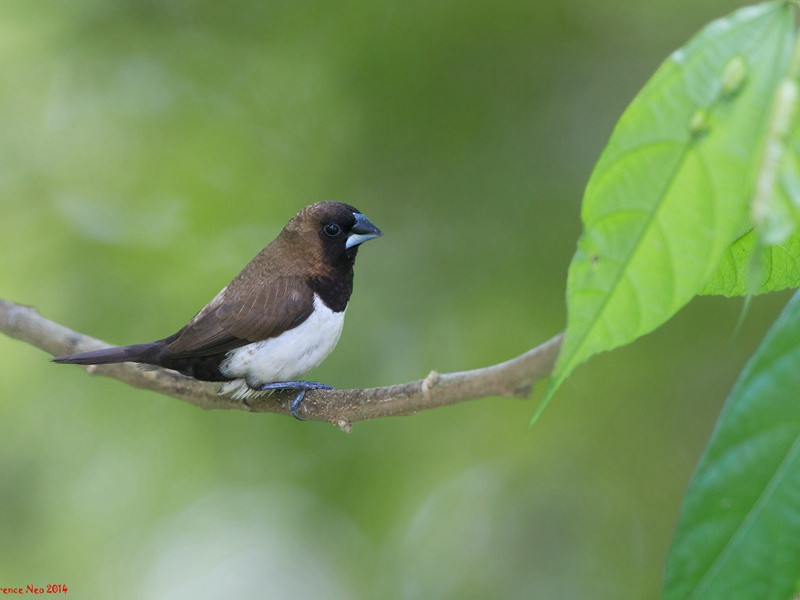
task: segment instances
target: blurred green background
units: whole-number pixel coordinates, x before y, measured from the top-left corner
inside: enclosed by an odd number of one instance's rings
[[[742,4],[720,0],[640,1],[256,2],[105,0],[40,1],[6,0],[0,7],[0,180],[0,297],[36,306],[45,316],[115,344],[149,341],[173,332],[210,299],[304,204],[333,198],[357,205],[386,235],[362,248],[344,334],[336,351],[312,376],[337,387],[385,385],[506,360],[563,329],[566,270],[580,232],[581,189],[618,116],[662,60],[706,23]],[[402,418],[357,424],[349,436],[328,425],[240,412],[210,412],[48,362],[44,352],[0,336],[0,586],[67,584],[74,598],[654,598],[659,592],[664,560],[683,493],[733,380],[788,296],[756,298],[739,335],[733,333],[743,302],[711,298],[698,299],[664,327],[631,346],[596,358],[575,372],[532,431],[527,427],[542,388],[529,400],[485,399]]]

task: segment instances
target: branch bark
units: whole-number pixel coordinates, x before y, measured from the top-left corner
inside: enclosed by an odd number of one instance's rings
[[[474,370],[440,374],[434,371],[421,380],[387,387],[339,390],[313,390],[307,393],[299,410],[306,420],[327,421],[348,432],[353,422],[383,417],[409,415],[423,410],[488,396],[507,396],[528,397],[534,383],[552,373],[563,335],[559,334],[540,345],[508,361]],[[217,393],[220,384],[199,381],[167,369],[146,367],[132,363],[82,367],[91,374],[115,378],[132,386],[158,392],[206,409],[234,409],[256,412],[290,414],[290,403],[295,393],[276,392],[272,395],[251,399],[246,403]],[[72,330],[41,316],[35,308],[0,299],[0,332],[33,345],[55,356],[107,347],[107,343]]]

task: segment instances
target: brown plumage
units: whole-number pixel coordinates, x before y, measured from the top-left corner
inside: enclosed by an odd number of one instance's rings
[[[260,390],[264,384],[293,379],[317,365],[338,341],[342,317],[352,291],[354,262],[360,243],[381,235],[381,231],[353,206],[338,202],[320,202],[307,207],[293,217],[276,238],[269,244],[205,307],[175,334],[155,342],[99,350],[54,358],[55,363],[100,364],[131,361],[162,366],[202,380],[217,381],[243,380],[251,390]],[[241,386],[228,388],[245,397],[248,390]]]

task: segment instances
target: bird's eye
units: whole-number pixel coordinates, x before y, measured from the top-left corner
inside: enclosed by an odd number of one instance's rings
[[[330,223],[324,226],[324,232],[329,236],[334,237],[339,234],[341,230],[340,226],[334,223]]]

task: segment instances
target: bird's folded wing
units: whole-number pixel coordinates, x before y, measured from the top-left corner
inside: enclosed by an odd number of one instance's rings
[[[251,343],[273,338],[305,321],[314,309],[313,292],[303,279],[296,277],[281,277],[255,290],[250,290],[245,294],[237,294],[231,289],[223,290],[212,303],[201,311],[180,331],[174,337],[166,348],[173,357],[200,356],[221,353]]]

